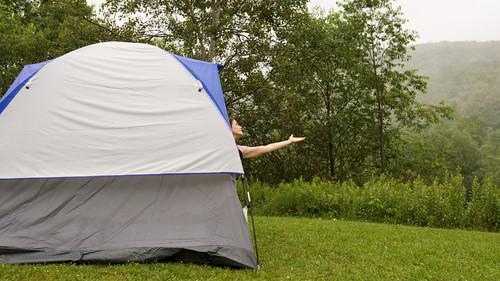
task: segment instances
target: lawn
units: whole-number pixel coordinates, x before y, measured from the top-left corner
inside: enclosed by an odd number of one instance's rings
[[[55,264],[45,265],[0,265],[0,280],[186,280],[428,280],[500,280],[500,233],[426,228],[384,224],[303,218],[256,217],[256,224],[262,264],[260,271],[246,270],[237,270],[187,264],[155,263],[151,264],[97,265]]]

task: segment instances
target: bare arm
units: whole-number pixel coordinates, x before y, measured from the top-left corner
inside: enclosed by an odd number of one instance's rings
[[[302,137],[295,137],[291,135],[288,140],[273,143],[262,146],[248,147],[243,151],[242,150],[243,158],[246,158],[244,159],[257,157],[262,155],[279,149],[289,145],[293,143],[302,141],[306,138]]]

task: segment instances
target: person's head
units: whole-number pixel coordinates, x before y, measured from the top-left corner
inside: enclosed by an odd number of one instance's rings
[[[243,129],[234,118],[230,118],[232,132],[234,139],[238,139],[242,137],[243,137]]]

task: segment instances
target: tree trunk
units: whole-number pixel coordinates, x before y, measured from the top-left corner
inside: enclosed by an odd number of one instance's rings
[[[218,28],[221,10],[221,1],[219,0],[212,0],[211,21],[210,35],[209,50],[207,60],[214,63],[214,59],[216,55],[217,39]]]
[[[331,138],[331,133],[329,133],[328,149],[329,169],[329,175],[330,179],[334,179],[335,175],[335,160],[333,156],[333,144]]]
[[[328,137],[327,146],[327,154],[329,170],[329,175],[330,179],[334,179],[335,175],[335,161],[333,153],[333,138],[331,130],[332,130],[331,125],[331,105],[329,88],[328,86],[325,95],[325,99],[327,114],[327,139]]]
[[[379,146],[380,168],[380,174],[383,174],[385,170],[385,153],[384,149],[385,145],[384,134],[384,128],[383,117],[384,119],[383,110],[383,90],[381,87],[378,76],[376,63],[374,59],[372,60],[374,79],[375,77],[375,89],[377,102],[379,133]]]
[[[379,140],[380,146],[379,150],[380,158],[380,173],[383,174],[385,170],[385,153],[384,149],[385,145],[384,136],[383,113],[383,106],[382,95],[379,91],[377,94],[378,113],[379,129]]]

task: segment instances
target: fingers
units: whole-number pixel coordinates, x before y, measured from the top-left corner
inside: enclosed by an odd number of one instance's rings
[[[291,142],[292,143],[303,141],[306,138],[304,137],[294,137],[292,133],[289,138],[289,139]]]

